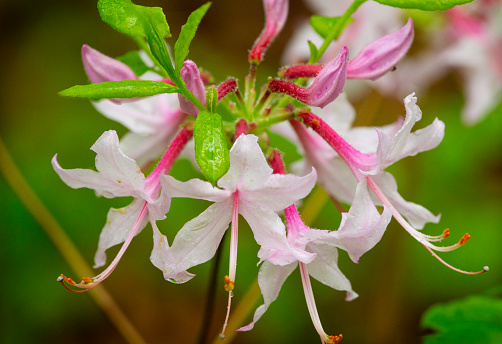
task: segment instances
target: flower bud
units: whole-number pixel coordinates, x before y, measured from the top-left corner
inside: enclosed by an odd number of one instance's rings
[[[349,62],[347,70],[347,78],[352,79],[368,79],[375,80],[393,68],[406,53],[411,45],[414,36],[413,23],[410,18],[405,26],[396,32],[385,36],[367,45],[354,59]]]
[[[83,45],[81,51],[84,68],[90,80],[94,83],[98,83],[110,81],[133,80],[138,80],[138,78],[132,70],[132,69],[125,64],[117,60],[103,54],[87,45]]]
[[[206,93],[202,79],[199,70],[197,66],[194,62],[190,60],[186,60],[183,67],[180,72],[181,77],[185,83],[186,86],[192,93],[202,104],[206,104]],[[183,96],[180,93],[178,96],[180,104],[182,111],[192,116],[196,117],[200,110],[193,104]]]
[[[263,2],[265,11],[266,21],[265,27],[249,52],[248,59],[250,63],[259,64],[262,60],[265,51],[282,29],[286,20],[288,12],[289,0],[264,0]]]
[[[284,93],[308,105],[320,107],[322,108],[334,100],[342,93],[346,78],[348,61],[348,50],[345,46],[336,58],[322,68],[313,81],[312,85],[307,88],[299,86],[288,81],[277,79],[269,80],[268,87],[271,92]]]

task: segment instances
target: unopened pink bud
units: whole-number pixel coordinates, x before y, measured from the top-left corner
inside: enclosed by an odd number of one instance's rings
[[[249,62],[258,64],[262,61],[265,51],[271,43],[280,32],[284,26],[287,17],[289,4],[289,0],[263,0],[264,8],[265,9],[266,23],[265,27],[251,49],[248,56]]]
[[[202,104],[206,104],[206,93],[204,85],[199,70],[197,66],[194,62],[190,60],[186,60],[183,67],[180,72],[181,77],[185,83],[186,86],[190,91]],[[181,110],[186,113],[195,117],[201,111],[193,104],[183,96],[179,93],[178,96]]]
[[[84,68],[90,80],[94,83],[98,83],[110,81],[133,80],[137,80],[138,78],[132,70],[132,69],[125,64],[117,60],[103,54],[87,45],[83,45],[81,51]]]
[[[342,93],[346,78],[348,59],[348,50],[345,46],[337,57],[323,67],[313,81],[312,85],[307,88],[299,86],[288,81],[277,79],[269,80],[268,87],[271,92],[284,93],[308,105],[315,106],[323,108],[334,100]]]
[[[235,79],[232,78],[225,81],[219,85],[217,89],[218,97],[218,101],[219,101],[228,94],[236,91],[238,87],[237,82]]]
[[[393,68],[406,53],[411,45],[414,37],[413,22],[410,18],[405,26],[398,31],[383,37],[367,45],[354,59],[349,62],[347,70],[347,78],[352,79],[368,79],[375,80]]]

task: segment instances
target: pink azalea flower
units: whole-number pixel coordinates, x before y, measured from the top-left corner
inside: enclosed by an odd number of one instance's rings
[[[206,105],[206,92],[203,81],[201,75],[197,66],[194,62],[190,60],[186,60],[184,63],[180,73],[181,73],[181,77],[190,91],[202,104]],[[195,117],[200,111],[195,105],[180,94],[178,94],[178,97],[182,111]]]
[[[248,56],[249,62],[259,64],[262,60],[265,52],[268,47],[283,28],[288,14],[289,0],[263,0],[266,18],[266,23],[265,27],[251,49]]]
[[[484,271],[469,273],[452,267],[440,259],[433,251],[450,251],[460,247],[471,237],[466,233],[457,244],[446,247],[437,246],[431,243],[441,241],[449,235],[449,230],[445,230],[442,235],[432,236],[420,233],[415,227],[420,229],[428,222],[439,222],[439,216],[435,216],[421,206],[407,202],[397,193],[397,185],[392,175],[384,171],[384,169],[402,158],[415,155],[419,153],[436,147],[441,141],[444,135],[444,123],[436,118],[432,124],[411,134],[412,127],[421,117],[421,110],[416,104],[416,99],[413,94],[405,98],[406,117],[400,129],[391,136],[377,129],[378,137],[378,145],[375,152],[370,154],[362,153],[352,146],[327,125],[323,120],[311,113],[300,113],[299,116],[306,124],[314,129],[338,154],[348,167],[359,183],[364,180],[382,204],[388,208],[399,223],[416,239],[421,243],[444,264],[457,271],[470,274],[480,273]],[[300,137],[304,136],[299,124],[294,123],[294,127]]]
[[[323,108],[334,100],[342,93],[346,78],[348,59],[348,49],[344,47],[338,56],[320,70],[313,82],[309,87],[302,87],[288,81],[277,79],[271,79],[268,83],[268,88],[271,92],[284,93],[308,105]]]
[[[149,221],[154,229],[154,234],[156,227],[155,221],[165,219],[165,215],[169,210],[171,199],[167,192],[160,193],[161,187],[160,176],[170,169],[175,160],[185,145],[191,138],[194,130],[188,129],[183,129],[171,145],[153,172],[146,179],[135,161],[124,154],[119,146],[119,142],[116,132],[111,130],[104,133],[91,148],[96,154],[96,167],[98,171],[83,169],[73,169],[69,170],[61,168],[56,159],[57,155],[53,158],[52,163],[55,170],[64,182],[73,188],[80,188],[84,187],[94,189],[97,194],[108,198],[132,196],[135,200],[129,205],[120,209],[111,208],[107,217],[107,222],[100,236],[98,247],[95,257],[95,268],[103,266],[106,262],[105,250],[117,244],[124,243],[113,262],[101,273],[93,278],[86,277],[78,284],[62,275],[60,280],[87,291],[94,288],[113,272],[134,236],[140,233]]]
[[[253,135],[239,135],[230,151],[230,170],[217,182],[218,188],[209,183],[198,179],[193,179],[187,182],[180,182],[169,176],[162,177],[163,192],[168,192],[171,197],[186,197],[203,199],[215,202],[198,216],[185,224],[176,235],[171,247],[164,244],[155,243],[151,258],[153,263],[162,270],[166,279],[182,284],[195,276],[186,270],[213,257],[228,226],[231,221],[230,272],[225,282],[228,292],[234,288],[236,271],[238,224],[238,215],[241,214],[251,227],[256,241],[261,246],[258,256],[261,260],[268,260],[277,265],[286,265],[296,260],[308,259],[303,252],[297,251],[292,255],[274,255],[278,248],[288,251],[288,243],[284,225],[276,212],[284,209],[308,194],[315,184],[316,176],[315,170],[303,177],[273,174],[257,142],[258,138]],[[229,293],[229,306],[231,296]]]
[[[297,261],[285,266],[274,265],[268,261],[264,262],[260,269],[259,276],[259,283],[265,303],[256,310],[252,322],[248,325],[239,329],[241,331],[251,330],[273,301],[277,298],[282,285],[291,272],[299,266],[307,304],[313,323],[323,342],[328,343],[337,343],[342,336],[328,336],[323,329],[318,315],[312,290],[309,275],[334,289],[347,291],[346,301],[352,300],[358,296],[352,289],[350,282],[342,273],[337,265],[338,256],[337,247],[346,250],[353,261],[357,263],[361,255],[371,249],[381,238],[391,218],[391,212],[385,207],[381,216],[370,199],[366,185],[363,181],[358,186],[355,199],[349,212],[342,214],[342,221],[338,230],[334,231],[311,229],[302,222],[294,205],[285,209],[285,213],[288,232],[287,237],[290,247],[300,250],[306,250],[316,257],[307,262]],[[289,255],[291,250],[277,253],[280,254]]]

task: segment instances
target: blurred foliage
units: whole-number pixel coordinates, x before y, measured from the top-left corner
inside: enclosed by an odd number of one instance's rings
[[[459,250],[441,255],[450,264],[468,270],[478,270],[485,265],[490,265],[490,272],[479,276],[465,276],[449,270],[430,256],[427,251],[393,221],[379,244],[355,265],[342,253],[339,265],[361,297],[345,303],[344,294],[312,281],[320,316],[326,330],[331,333],[343,333],[345,343],[419,343],[424,332],[418,327],[421,314],[432,304],[459,298],[502,284],[502,215],[502,107],[497,109],[477,126],[467,128],[460,123],[462,93],[458,75],[451,74],[425,93],[416,95],[424,116],[419,125],[426,126],[437,116],[446,123],[446,136],[438,148],[400,162],[390,169],[397,179],[402,197],[443,215],[440,224],[426,226],[425,233],[440,233],[447,226],[453,233],[443,244],[454,243],[465,231],[472,235],[471,241]],[[87,100],[59,98],[57,92],[74,85],[88,82],[79,58],[81,45],[87,44],[110,56],[119,56],[137,48],[132,40],[115,32],[100,20],[95,1],[50,0],[41,2],[20,0],[0,3],[1,51],[0,57],[1,93],[0,134],[19,167],[42,200],[59,220],[91,265],[99,236],[109,208],[123,206],[131,199],[98,199],[90,189],[75,190],[66,186],[51,169],[50,161],[56,152],[64,168],[93,168],[95,154],[88,149],[104,130],[115,129],[121,137],[127,130],[97,113]],[[56,341],[70,341],[74,343],[120,343],[125,342],[88,296],[68,293],[55,280],[60,273],[70,273],[69,268],[12,191],[0,176],[0,221],[3,235],[0,266],[3,276],[0,298],[2,309],[0,343],[52,343]],[[133,242],[115,271],[104,284],[149,343],[194,343],[198,335],[210,263],[194,268],[197,278],[182,286],[163,281],[162,274],[149,261],[152,242],[150,231],[147,227]],[[216,0],[203,21],[191,46],[189,58],[213,74],[217,83],[232,75],[242,80],[248,71],[247,52],[263,27],[262,1]],[[317,343],[318,339],[308,314],[299,275],[296,271],[286,282],[279,297],[252,331],[238,334],[236,343]],[[243,220],[240,227],[239,260],[234,302],[238,302],[258,273],[256,253],[258,248]],[[405,112],[402,103],[372,93],[357,103],[358,123],[377,124],[390,123]],[[291,12],[287,26],[277,42],[271,47],[258,71],[258,83],[265,82],[268,75],[275,75],[281,65],[280,54],[291,33],[307,12],[298,1],[291,1]],[[207,208],[208,202],[176,198],[166,220],[158,225],[171,242],[178,228]],[[135,1],[140,5],[162,6],[175,38],[190,13],[205,1]],[[313,227],[327,229],[338,229],[340,215],[331,203],[326,203]],[[226,294],[221,286],[218,292],[210,339],[221,329],[226,308]],[[200,176],[187,161],[178,161],[172,173],[175,178],[185,180]],[[278,138],[271,138],[286,154],[287,163],[298,158],[292,146]],[[228,237],[219,277],[222,282],[228,266]],[[119,249],[110,249],[110,258]]]

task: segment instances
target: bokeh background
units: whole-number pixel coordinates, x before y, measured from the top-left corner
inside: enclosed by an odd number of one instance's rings
[[[444,244],[452,243],[465,232],[471,234],[472,240],[460,250],[440,255],[451,264],[466,270],[478,270],[485,265],[490,265],[491,272],[478,276],[461,275],[444,267],[393,221],[379,244],[362,258],[358,266],[342,252],[339,265],[361,297],[349,303],[344,301],[344,294],[312,281],[321,320],[327,333],[343,333],[345,343],[419,343],[426,331],[419,326],[421,315],[431,305],[482,292],[502,284],[502,113],[501,106],[475,127],[462,126],[459,115],[463,101],[459,74],[452,73],[417,96],[424,115],[422,127],[438,117],[446,123],[446,136],[438,148],[400,162],[390,169],[398,181],[400,192],[406,199],[423,205],[435,213],[443,213],[440,224],[427,226],[425,231],[432,234],[449,227],[453,234]],[[114,129],[122,136],[126,129],[102,116],[86,100],[61,98],[56,92],[74,85],[88,82],[80,59],[80,48],[85,43],[110,56],[119,56],[136,47],[133,41],[114,31],[100,20],[95,1],[18,0],[0,2],[0,66],[1,86],[0,135],[23,174],[43,202],[56,217],[91,265],[99,236],[109,208],[127,204],[130,200],[97,198],[91,189],[74,190],[66,186],[51,168],[50,159],[57,153],[64,168],[94,168],[94,153],[88,149],[105,130]],[[55,280],[61,272],[78,279],[37,223],[2,177],[0,177],[0,224],[1,228],[0,343],[121,343],[125,341],[89,295],[68,293]],[[211,262],[192,269],[198,276],[183,286],[163,281],[162,274],[148,261],[152,244],[151,230],[147,228],[133,242],[115,271],[104,284],[148,343],[195,343],[198,338]],[[247,52],[263,27],[262,1],[216,0],[202,23],[191,48],[189,57],[214,75],[218,83],[228,76],[243,79],[247,72]],[[307,311],[299,274],[297,270],[286,282],[278,299],[251,332],[238,334],[235,343],[317,343],[318,339]],[[257,275],[257,246],[243,220],[240,230],[239,260],[234,305],[238,303]],[[385,99],[374,92],[356,102],[359,123],[366,123],[366,112],[371,112],[372,124],[390,123],[405,110],[400,102]],[[280,65],[280,55],[296,24],[309,13],[301,2],[293,0],[288,24],[278,40],[267,53],[266,62],[259,68],[259,80],[264,81],[268,75],[275,75]],[[209,203],[176,198],[167,219],[160,227],[170,240],[185,222],[199,214]],[[135,3],[162,7],[175,37],[191,11],[204,2],[192,0],[144,1]],[[216,336],[224,320],[227,293],[219,286],[209,339]],[[313,227],[337,229],[340,215],[330,203],[325,203]],[[172,173],[177,179],[186,180],[199,176],[187,161],[178,161]],[[228,243],[226,239],[219,280],[223,280],[228,268]],[[297,157],[288,145],[277,139],[289,162]],[[119,250],[110,249],[109,258]]]

